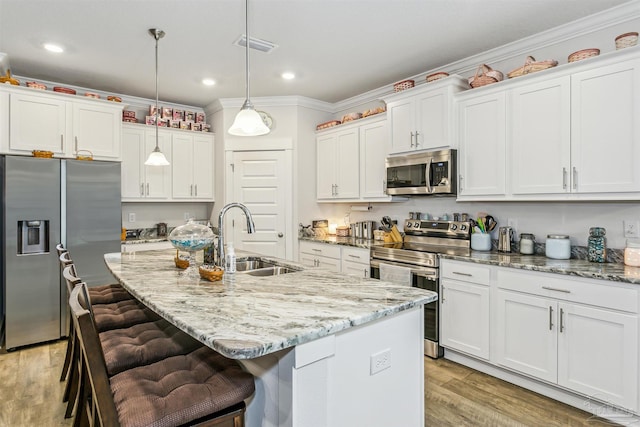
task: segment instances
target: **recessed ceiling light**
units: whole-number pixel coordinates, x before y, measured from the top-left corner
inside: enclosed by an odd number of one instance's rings
[[[295,78],[295,74],[292,72],[285,72],[281,75],[283,79],[287,80],[291,80]]]
[[[64,52],[63,46],[62,48],[61,46],[51,43],[45,43],[43,46],[45,49],[51,52],[56,53],[60,53]]]
[[[202,80],[202,83],[207,86],[211,86],[215,85],[215,81],[212,79],[206,78]]]

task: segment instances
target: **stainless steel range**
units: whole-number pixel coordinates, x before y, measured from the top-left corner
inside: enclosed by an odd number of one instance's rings
[[[445,254],[468,255],[470,251],[470,222],[431,220],[421,220],[409,219],[404,221],[404,230],[405,234],[403,243],[388,243],[378,246],[373,246],[371,252],[371,277],[380,279],[382,273],[386,268],[404,267],[410,270],[410,285],[435,292],[439,294],[439,254]],[[443,355],[443,348],[439,346],[439,301],[424,305],[424,312],[425,320],[424,333],[425,337],[424,346],[424,354],[435,359]]]

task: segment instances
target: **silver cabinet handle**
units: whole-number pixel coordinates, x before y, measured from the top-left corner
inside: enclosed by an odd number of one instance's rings
[[[370,273],[368,268],[364,268],[364,278],[368,278],[369,277],[369,273]]]
[[[415,147],[418,148],[419,144],[418,135],[419,137],[419,133],[417,130],[415,133]]]
[[[198,194],[197,184],[195,184],[194,188],[195,186],[195,196],[199,195]]]
[[[460,173],[459,178],[459,191],[462,191],[463,189],[462,183],[463,181],[463,177]]]
[[[441,286],[440,297],[441,303],[444,304],[445,302],[445,289],[444,285]]]
[[[141,183],[140,194],[140,196],[144,196],[145,195],[144,192],[144,188],[145,184],[143,183]]]
[[[352,258],[361,259],[361,256],[350,254],[347,255]]]
[[[315,252],[322,252],[322,250],[320,249],[312,248],[311,250]]]
[[[193,186],[191,183],[190,188],[190,196],[193,196]]]
[[[149,183],[147,183],[146,186],[146,195],[149,196]]]
[[[562,188],[565,189],[567,188],[567,173],[566,168],[563,167],[562,169],[563,179],[563,183]]]
[[[383,191],[384,192],[386,193],[387,189],[387,181],[383,179],[382,181],[382,185]]]
[[[563,319],[564,315],[564,311],[561,307],[560,312],[560,332],[561,334],[564,330],[564,324]]]
[[[460,272],[454,271],[453,270],[452,274],[464,276],[470,277],[474,276],[472,274]]]
[[[61,152],[64,148],[64,136],[62,133],[60,136],[60,140],[61,142],[60,146]]]
[[[553,310],[552,306],[549,306],[549,330],[552,330],[553,326]]]
[[[542,289],[554,291],[566,293],[571,293],[571,291],[569,290],[557,288],[550,287],[544,286],[542,286]]]
[[[413,143],[414,138],[414,134],[412,131],[410,134],[410,146],[413,147],[414,147],[414,141]]]
[[[338,184],[335,184],[335,196],[338,196],[339,192],[338,194]]]
[[[75,141],[75,150],[77,153],[78,149],[78,140],[77,136],[74,137]]]
[[[572,178],[573,181],[572,186],[574,190],[577,189],[577,171],[574,165],[573,169]]]

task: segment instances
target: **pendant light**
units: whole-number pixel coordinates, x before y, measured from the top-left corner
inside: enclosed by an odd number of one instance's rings
[[[246,69],[246,98],[242,107],[236,116],[234,121],[227,133],[238,136],[257,136],[267,134],[271,131],[265,124],[262,118],[251,103],[249,95],[249,50],[250,41],[248,19],[248,0],[245,0],[245,25],[246,51],[245,55]]]
[[[158,40],[165,36],[165,32],[158,29],[149,29],[150,35],[155,38],[155,102],[156,106],[155,111],[155,147],[145,162],[145,165],[150,166],[167,166],[170,164],[163,153],[159,150],[159,142],[158,129],[159,125],[158,86]]]

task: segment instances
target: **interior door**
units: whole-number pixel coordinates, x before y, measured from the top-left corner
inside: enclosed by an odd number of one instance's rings
[[[227,238],[226,242],[233,242],[235,248],[242,249],[266,255],[286,258],[286,224],[291,212],[291,181],[285,153],[282,149],[272,151],[234,151],[232,155],[232,193],[227,201],[243,203],[252,214],[255,226],[255,233],[250,234],[246,233],[246,222],[243,213],[238,209],[233,209],[228,212],[229,219],[225,221],[233,228],[227,230],[231,239]]]

